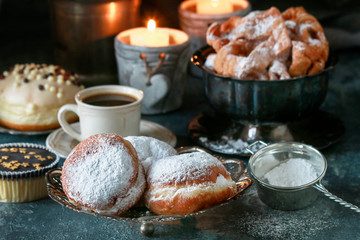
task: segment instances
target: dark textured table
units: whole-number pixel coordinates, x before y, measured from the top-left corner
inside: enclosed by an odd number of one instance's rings
[[[252,186],[240,199],[226,206],[209,211],[202,215],[173,222],[156,225],[153,239],[172,239],[360,239],[360,214],[343,207],[322,195],[309,207],[296,211],[281,211],[270,209],[258,199],[256,188]],[[334,114],[344,122],[346,131],[341,141],[322,151],[328,161],[328,170],[322,182],[331,192],[356,205],[360,205],[360,69],[360,55],[359,42],[354,41],[342,48],[340,35],[331,39],[337,44],[335,49],[338,56],[338,63],[331,76],[328,93],[321,109]],[[8,204],[0,203],[0,239],[145,239],[138,230],[141,226],[92,216],[69,210],[48,198],[30,203]],[[27,62],[52,63],[48,16],[43,1],[24,1],[24,6],[18,6],[20,1],[3,1],[0,11],[0,69],[4,69],[14,64]],[[143,118],[160,124],[168,128],[176,134],[178,141],[177,146],[193,145],[187,134],[187,123],[202,111],[210,108],[204,97],[201,79],[188,76],[183,106],[179,110],[161,115],[143,116]],[[0,134],[0,143],[15,142],[30,142],[45,145],[46,135],[32,136]],[[347,26],[350,32],[359,31],[359,18],[352,22],[345,17],[341,23]],[[263,7],[257,1],[254,5],[254,9]],[[27,11],[28,6],[32,6],[32,11]],[[331,26],[331,21],[327,23]]]

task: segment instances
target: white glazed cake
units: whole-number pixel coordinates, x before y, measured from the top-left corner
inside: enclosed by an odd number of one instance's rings
[[[17,64],[8,70],[0,74],[0,124],[6,127],[18,130],[23,130],[32,131],[53,129],[59,127],[57,116],[57,112],[62,105],[70,103],[75,103],[74,97],[77,92],[84,87],[77,81],[75,74],[66,71],[59,66],[42,64],[32,64]],[[71,122],[78,118],[74,115],[69,115],[67,119]]]

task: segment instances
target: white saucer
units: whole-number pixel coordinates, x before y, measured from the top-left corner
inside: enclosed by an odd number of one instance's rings
[[[79,142],[63,131],[61,127],[50,134],[48,136],[46,140],[46,146],[56,152],[61,158],[66,158],[71,151]],[[149,136],[158,139],[167,143],[173,147],[175,147],[177,140],[175,135],[168,129],[156,123],[144,120],[141,120],[140,125],[140,136]],[[79,122],[71,124],[75,129],[79,130]]]

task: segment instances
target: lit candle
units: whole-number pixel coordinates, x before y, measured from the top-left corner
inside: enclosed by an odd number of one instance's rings
[[[184,32],[177,29],[169,28],[165,28],[157,29],[155,33],[147,30],[144,33],[144,28],[132,28],[119,33],[115,39],[115,53],[119,76],[119,83],[122,85],[128,85],[144,91],[144,99],[142,103],[142,113],[147,114],[156,114],[163,113],[174,110],[180,106],[182,102],[182,97],[185,85],[183,80],[186,74],[186,68],[190,55],[190,40],[189,35]],[[166,36],[162,33],[166,31]]]
[[[196,10],[198,14],[223,14],[233,12],[233,5],[231,1],[225,0],[198,0],[197,4],[196,5]]]
[[[130,44],[133,45],[151,47],[159,47],[168,46],[169,44],[169,32],[165,29],[160,28],[156,28],[156,24],[154,20],[152,20],[152,19],[148,21],[147,28],[138,28],[131,32],[130,37]]]

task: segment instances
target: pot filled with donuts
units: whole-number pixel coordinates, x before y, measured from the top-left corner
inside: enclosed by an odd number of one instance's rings
[[[195,52],[191,58],[192,63],[202,70],[206,98],[219,119],[230,119],[232,127],[239,130],[229,130],[218,138],[231,135],[235,142],[239,138],[249,144],[253,141],[262,140],[269,142],[284,141],[295,141],[306,142],[309,136],[294,136],[291,132],[299,132],[303,135],[312,135],[317,132],[306,131],[316,124],[322,126],[330,116],[321,116],[313,117],[317,112],[323,113],[319,109],[327,93],[329,76],[336,60],[329,53],[329,46],[322,27],[316,18],[310,14],[302,7],[292,7],[281,13],[275,6],[265,11],[254,11],[243,17],[238,16],[230,18],[222,24],[215,22],[209,26],[206,37],[208,45]],[[219,126],[213,117],[201,117],[196,120],[196,124],[190,122],[189,127],[190,133],[195,128],[197,134],[204,132],[198,125],[210,132],[214,131],[201,122],[210,121],[209,125]],[[300,122],[295,126],[287,126],[292,122]],[[320,144],[311,140],[308,144],[315,145]],[[311,117],[313,118],[306,122],[301,122]],[[202,145],[208,147],[200,141],[195,141]],[[325,133],[330,130],[324,129]],[[321,144],[326,146],[330,143]]]
[[[57,202],[76,211],[117,220],[141,224],[140,231],[146,235],[152,234],[154,230],[154,223],[170,221],[197,215],[204,212],[208,209],[224,205],[241,196],[244,190],[251,185],[252,181],[245,172],[245,164],[240,160],[218,158],[210,154],[205,150],[195,147],[187,147],[176,150],[166,143],[151,137],[139,136],[130,136],[123,138],[119,135],[102,133],[91,136],[79,143],[72,151],[64,162],[63,168],[48,172],[46,176],[48,193],[51,198]]]
[[[329,47],[322,27],[316,18],[308,13],[303,7],[290,8],[281,13],[277,8],[273,7],[265,11],[254,11],[244,17],[232,17],[222,24],[214,23],[207,29],[207,43],[211,46],[202,48],[192,56],[192,62],[203,70],[203,75],[206,95],[210,104],[217,112],[226,114],[234,119],[252,123],[283,122],[294,120],[307,116],[317,110],[323,101],[327,91],[329,73],[334,63],[333,59],[328,58],[329,52]]]

